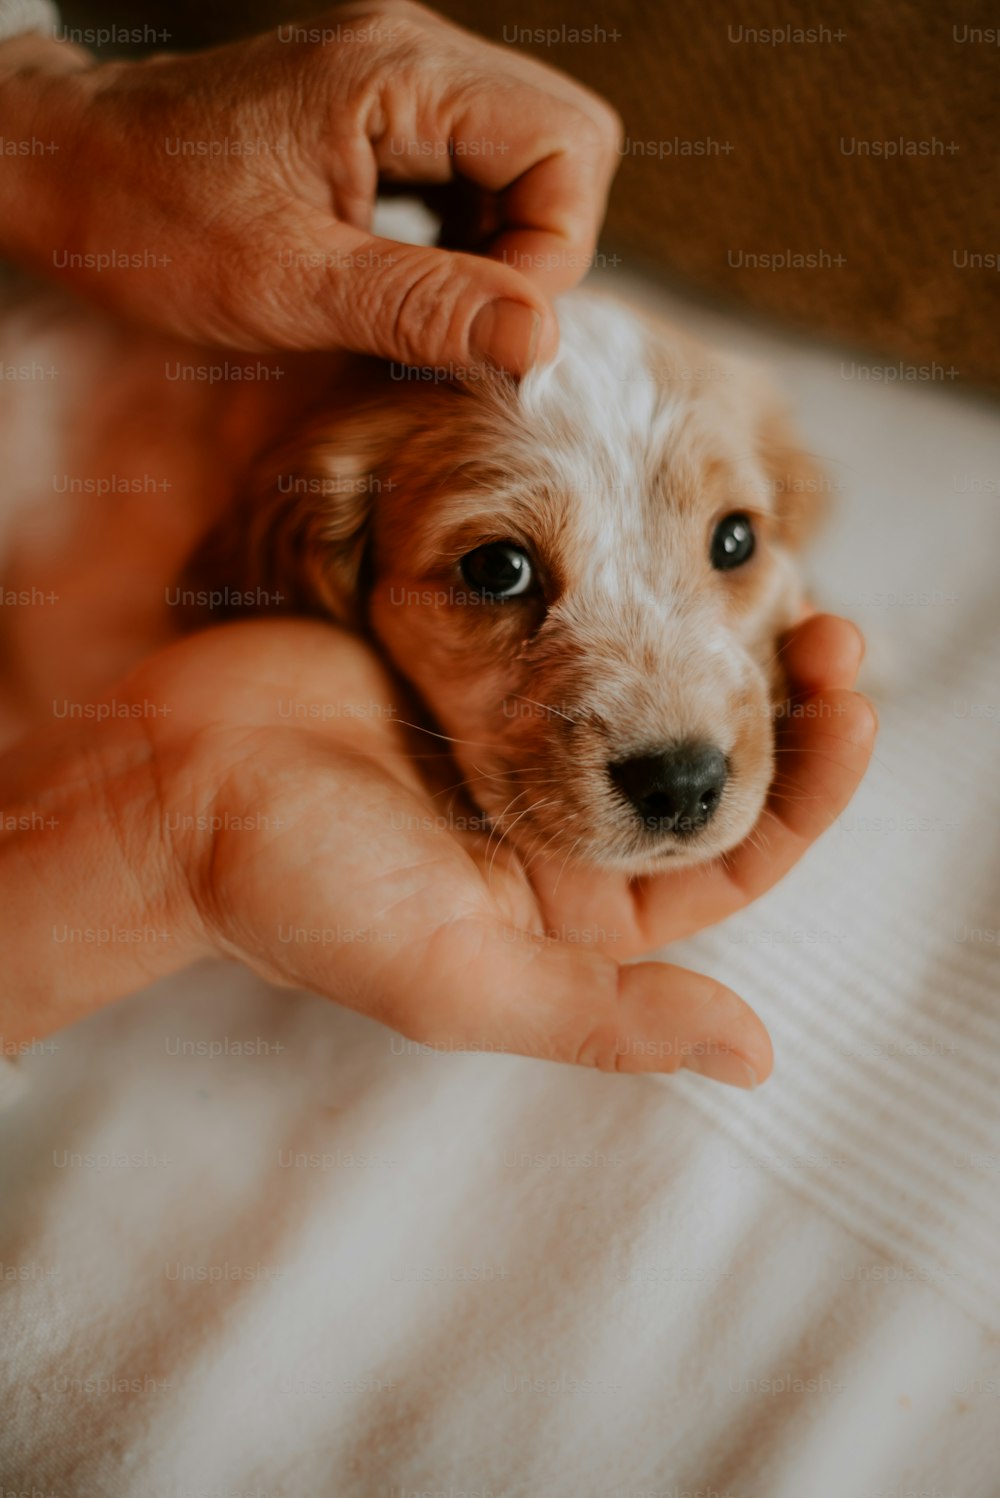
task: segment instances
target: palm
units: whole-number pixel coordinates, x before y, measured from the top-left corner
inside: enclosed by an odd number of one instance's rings
[[[419,710],[365,644],[326,625],[296,621],[247,623],[189,638],[142,666],[136,680],[147,696],[157,693],[172,708],[154,732],[162,785],[176,826],[198,826],[194,808],[212,831],[181,838],[181,854],[217,943],[270,977],[314,988],[417,1034],[511,1031],[511,1048],[545,1052],[537,1034],[518,1033],[517,1024],[562,1023],[587,985],[606,983],[615,964],[726,917],[778,879],[848,800],[867,761],[872,733],[870,710],[848,689],[857,661],[856,635],[839,621],[815,619],[801,629],[787,650],[792,680],[828,708],[825,714],[789,719],[783,734],[780,785],[752,839],[716,866],[639,879],[566,864],[560,856],[524,867],[507,843],[461,823],[450,798],[456,775],[443,740],[419,724]],[[517,980],[543,970],[549,1003],[518,1009]],[[759,1023],[733,995],[725,1024],[759,1046]],[[631,985],[680,970],[648,965],[626,970]],[[661,998],[644,992],[639,1006],[647,1019]]]

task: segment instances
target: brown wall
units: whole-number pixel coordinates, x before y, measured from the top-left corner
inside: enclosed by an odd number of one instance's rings
[[[939,5],[933,0],[840,0],[806,6],[783,0],[686,0],[657,6],[649,0],[614,0],[583,12],[561,0],[507,0],[501,9],[471,0],[442,0],[441,11],[499,40],[520,37],[520,29],[593,27],[595,40],[530,43],[528,49],[605,93],[623,114],[629,139],[612,200],[607,237],[619,249],[777,317],[920,365],[936,360],[945,378],[1000,383],[1000,46],[958,40],[968,28],[1000,28],[1000,13],[991,4]],[[748,31],[792,26],[822,28],[820,41],[769,44],[748,39]],[[820,262],[782,269],[764,268],[747,257],[788,251]],[[861,156],[858,143],[901,141],[916,154]],[[993,269],[965,266],[965,252],[993,255]],[[682,154],[701,145],[709,154]]]

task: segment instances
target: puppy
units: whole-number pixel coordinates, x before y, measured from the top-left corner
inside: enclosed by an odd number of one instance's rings
[[[525,855],[545,852],[636,874],[712,859],[744,840],[760,814],[774,770],[774,710],[784,694],[778,638],[801,614],[805,598],[795,556],[815,516],[821,483],[760,374],[608,300],[580,292],[559,302],[562,348],[555,362],[518,382],[482,370],[441,384],[432,372],[360,362],[318,415],[259,462],[229,524],[198,557],[198,580],[334,619],[368,633],[417,692],[451,746],[469,795],[487,820]]]

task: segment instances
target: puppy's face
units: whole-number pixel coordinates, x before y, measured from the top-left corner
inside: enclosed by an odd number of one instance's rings
[[[580,296],[561,303],[562,351],[556,363],[516,385],[496,378],[444,389],[417,379],[395,382],[338,428],[328,417],[272,466],[266,487],[286,490],[282,541],[270,551],[296,567],[299,601],[343,616],[352,598],[377,640],[424,699],[451,744],[470,797],[525,855],[546,852],[636,873],[709,859],[743,840],[761,811],[773,771],[773,707],[782,687],[777,637],[796,619],[803,603],[792,552],[798,523],[815,488],[755,372],[723,361],[611,304]]]

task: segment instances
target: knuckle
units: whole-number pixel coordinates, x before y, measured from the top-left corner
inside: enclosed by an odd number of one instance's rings
[[[446,268],[434,260],[403,279],[396,297],[389,333],[392,353],[409,363],[436,362],[455,348],[457,289]]]
[[[734,1002],[734,993],[721,982],[710,975],[698,974],[693,976],[696,984],[694,995],[699,1012],[717,1016],[732,1013]]]
[[[580,131],[580,139],[588,153],[599,157],[612,158],[620,151],[624,138],[624,123],[616,109],[600,96],[593,95],[593,108],[588,113]]]
[[[625,138],[625,128],[624,121],[619,111],[605,100],[601,100],[602,108],[602,127],[605,139],[610,153],[617,156],[621,151]]]
[[[401,998],[392,1007],[386,1018],[387,1023],[415,1045],[442,1053],[457,1053],[467,1048],[462,1024],[449,995],[440,1003],[421,1002],[419,1006]]]
[[[432,1020],[418,1009],[397,1015],[391,1015],[387,1021],[402,1037],[416,1045],[432,1048],[439,1039],[438,1028]]]
[[[454,929],[446,921],[416,944],[406,946],[379,975],[381,1017],[409,1040],[419,1045],[444,1050],[457,1049],[459,1042],[458,1029],[463,1019],[461,965],[456,967]]]
[[[382,23],[391,23],[392,28],[404,28],[410,35],[424,31],[429,14],[426,8],[412,0],[375,0],[375,3],[367,3],[351,9],[351,19],[372,27],[377,32],[390,29]],[[332,13],[337,20],[342,18],[344,10],[337,10]]]
[[[604,1072],[616,1072],[620,1070],[622,1058],[619,1046],[618,1025],[613,1017],[597,1021],[574,1047],[571,1057],[573,1064]]]

